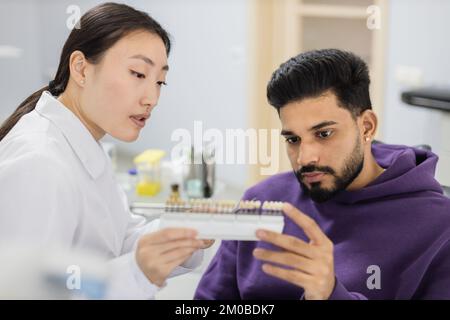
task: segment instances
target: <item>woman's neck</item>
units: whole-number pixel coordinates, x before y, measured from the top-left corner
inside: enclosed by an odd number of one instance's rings
[[[106,134],[101,128],[88,118],[86,114],[84,113],[80,103],[79,104],[78,99],[74,99],[70,93],[71,92],[67,90],[61,94],[57,99],[59,101],[76,116],[89,131],[96,141],[98,141]]]

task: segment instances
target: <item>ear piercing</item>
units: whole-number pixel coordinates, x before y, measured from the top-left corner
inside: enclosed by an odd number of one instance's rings
[[[365,139],[365,140],[367,143],[370,139],[370,137],[366,136]]]
[[[83,78],[80,82],[80,84],[84,85],[85,84],[85,80]]]

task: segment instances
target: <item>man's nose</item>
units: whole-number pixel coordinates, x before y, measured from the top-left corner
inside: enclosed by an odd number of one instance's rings
[[[314,165],[319,162],[319,154],[317,149],[313,146],[302,143],[299,147],[297,159],[297,164],[301,167],[309,166],[310,165]]]

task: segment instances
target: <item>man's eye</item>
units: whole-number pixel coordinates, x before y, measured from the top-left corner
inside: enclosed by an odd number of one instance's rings
[[[145,79],[145,75],[141,73],[131,70],[131,74],[135,76],[140,79]]]
[[[156,83],[160,86],[165,86],[168,84],[164,81],[159,81]]]
[[[289,144],[295,144],[299,142],[300,141],[299,137],[285,137],[286,142]]]
[[[316,136],[321,139],[325,139],[329,137],[333,134],[333,131],[331,130],[327,130],[323,131],[320,131],[316,133]]]

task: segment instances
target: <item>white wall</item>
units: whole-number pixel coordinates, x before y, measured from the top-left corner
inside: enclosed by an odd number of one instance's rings
[[[193,130],[193,120],[204,120],[204,128],[245,128],[248,122],[246,86],[247,82],[248,18],[248,0],[146,0],[132,0],[124,2],[147,11],[172,33],[174,45],[170,60],[171,70],[168,77],[169,86],[164,89],[159,105],[152,116],[151,122],[143,131],[139,140],[132,144],[119,143],[120,150],[133,154],[150,147],[170,150],[175,143],[170,141],[171,132],[178,127]],[[431,145],[436,153],[440,153],[444,139],[441,134],[443,123],[442,112],[405,105],[400,100],[400,93],[409,87],[396,81],[397,66],[416,66],[423,72],[423,85],[450,85],[450,59],[450,45],[446,34],[449,27],[450,0],[391,0],[389,4],[389,38],[387,54],[385,112],[381,129],[384,142],[412,145],[425,143]],[[24,49],[22,57],[15,59],[0,59],[0,93],[2,97],[0,112],[0,121],[10,114],[25,97],[48,82],[47,73],[56,67],[62,46],[69,32],[65,25],[67,17],[66,9],[69,4],[79,4],[83,11],[102,1],[88,0],[71,1],[41,0],[0,0],[0,45],[11,44]],[[240,165],[225,165],[218,168],[218,174],[221,179],[236,185],[244,186],[247,175],[246,167]]]
[[[242,0],[148,0],[122,1],[123,2],[148,12],[171,33],[173,40],[173,50],[169,58],[170,70],[167,80],[169,85],[163,89],[159,105],[152,114],[152,120],[142,132],[139,140],[131,144],[119,143],[120,150],[127,153],[136,154],[147,148],[162,148],[169,152],[176,143],[170,140],[171,134],[175,128],[185,128],[193,131],[194,120],[202,120],[204,129],[213,128],[245,128],[247,124],[247,98],[246,94],[247,72],[247,32],[248,0]],[[25,56],[19,60],[0,60],[2,105],[0,113],[0,121],[9,115],[26,96],[43,86],[50,80],[47,76],[50,70],[55,71],[63,44],[69,33],[65,23],[67,18],[66,7],[73,4],[79,5],[83,12],[96,4],[105,1],[83,0],[74,1],[68,0],[28,0],[24,1],[0,0],[0,43],[14,43],[25,49]],[[243,186],[247,179],[246,167],[242,165],[224,165],[218,167],[218,178],[237,186]]]
[[[0,94],[1,98],[0,111],[0,122],[10,115],[12,111],[16,108],[21,101],[40,88],[43,80],[40,78],[39,51],[40,26],[38,22],[38,7],[36,1],[27,0],[21,1],[14,1],[0,0],[0,46],[10,45],[22,49],[22,54],[17,58],[0,58]]]
[[[426,109],[408,105],[401,102],[400,96],[402,91],[408,89],[408,85],[401,84],[396,78],[396,71],[399,66],[417,67],[422,73],[423,78],[422,82],[423,86],[433,85],[450,87],[450,45],[448,33],[450,29],[450,0],[391,0],[389,10],[389,38],[387,58],[386,93],[383,132],[384,141],[390,143],[411,145],[420,144],[430,144],[435,152],[439,154],[443,148],[443,143],[450,144],[450,137],[442,136],[443,125],[449,126],[450,122],[444,122],[443,112],[436,110]]]

